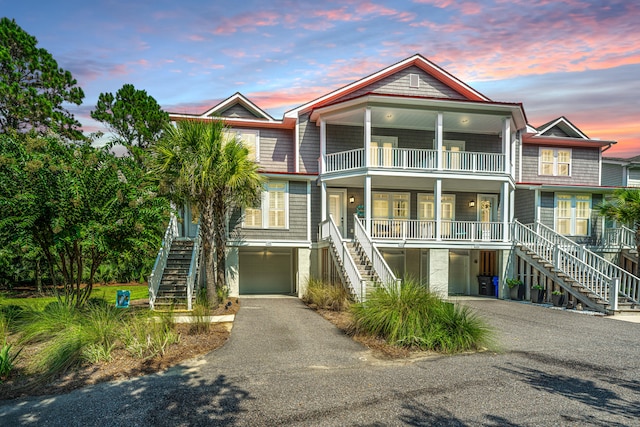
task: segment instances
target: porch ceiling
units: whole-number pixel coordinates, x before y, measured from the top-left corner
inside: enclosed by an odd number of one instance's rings
[[[438,112],[418,109],[411,109],[392,106],[376,106],[371,108],[372,114],[372,127],[424,130],[434,130]],[[502,128],[502,115],[481,114],[472,112],[444,112],[443,119],[443,127],[446,132],[476,133],[485,134],[499,134]],[[353,110],[343,111],[326,116],[327,124],[364,127],[364,108],[358,108]]]
[[[435,184],[435,178],[431,177],[417,177],[395,176],[372,176],[372,188],[377,189],[385,189],[401,191],[416,191],[433,192]],[[480,180],[476,177],[471,177],[468,179],[443,179],[442,184],[442,192],[448,192],[492,193],[499,193],[504,180]],[[350,177],[338,178],[327,181],[328,187],[334,188],[338,187],[353,188],[364,188],[364,176],[352,176]]]

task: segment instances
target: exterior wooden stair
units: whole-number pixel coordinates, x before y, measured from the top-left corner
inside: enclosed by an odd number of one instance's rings
[[[193,254],[194,244],[193,240],[179,240],[177,239],[172,242],[166,265],[163,272],[155,303],[156,310],[181,309],[187,309],[187,279]]]

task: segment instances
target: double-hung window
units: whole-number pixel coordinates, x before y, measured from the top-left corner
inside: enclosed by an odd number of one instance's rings
[[[555,148],[539,147],[539,175],[550,176],[571,176],[571,156],[572,154],[571,149],[561,148]]]
[[[262,194],[260,201],[254,207],[245,208],[244,213],[244,222],[243,226],[246,228],[257,228],[284,229],[288,228],[288,183],[280,181],[270,181],[265,186],[265,190]]]
[[[243,146],[249,150],[249,160],[257,162],[260,160],[259,151],[259,130],[235,129],[228,129],[223,132],[225,140],[230,140],[234,138],[234,137],[241,141]]]
[[[591,195],[564,194],[556,194],[556,231],[560,234],[566,235],[583,236],[589,236],[591,207]]]

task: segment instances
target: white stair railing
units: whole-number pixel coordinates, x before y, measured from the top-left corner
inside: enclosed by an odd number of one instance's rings
[[[551,241],[568,252],[573,254],[584,263],[601,272],[610,278],[618,278],[620,287],[619,293],[634,302],[639,303],[640,297],[640,278],[632,274],[611,262],[591,251],[582,245],[578,244],[558,233],[541,223],[537,222],[534,226],[539,235]]]
[[[194,240],[192,252],[192,256],[190,264],[189,271],[187,278],[187,310],[192,310],[193,300],[196,278],[198,274],[200,262],[200,258],[201,238],[198,224],[197,236]]]
[[[354,215],[354,236],[356,241],[361,247],[371,262],[374,271],[381,281],[383,286],[400,285],[400,280],[394,274],[374,244],[366,230],[356,215]]]
[[[320,233],[321,239],[330,241],[336,249],[333,252],[342,266],[349,286],[356,297],[358,301],[364,301],[366,297],[366,284],[359,272],[355,262],[352,257],[345,242],[343,241],[339,230],[331,216],[329,219],[321,223]]]
[[[149,300],[150,309],[154,309],[155,302],[162,277],[173,241],[179,235],[177,218],[173,212],[166,230],[150,276],[148,280]]]

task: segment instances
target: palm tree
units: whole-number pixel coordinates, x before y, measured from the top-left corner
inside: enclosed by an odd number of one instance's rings
[[[634,188],[621,188],[614,191],[614,199],[604,202],[597,207],[600,214],[608,219],[613,220],[626,225],[632,225],[635,230],[635,239],[637,252],[640,256],[640,189]]]
[[[188,203],[200,218],[200,230],[205,258],[205,268],[208,300],[214,307],[219,303],[216,290],[226,288],[225,272],[226,268],[226,249],[228,222],[232,212],[236,209],[252,205],[259,200],[263,186],[263,178],[258,174],[256,163],[250,160],[248,148],[243,146],[241,140],[227,138],[224,124],[219,118],[205,121],[191,120],[177,122],[176,126],[168,126],[153,150],[151,171],[156,174],[161,184],[160,188],[179,203]]]

